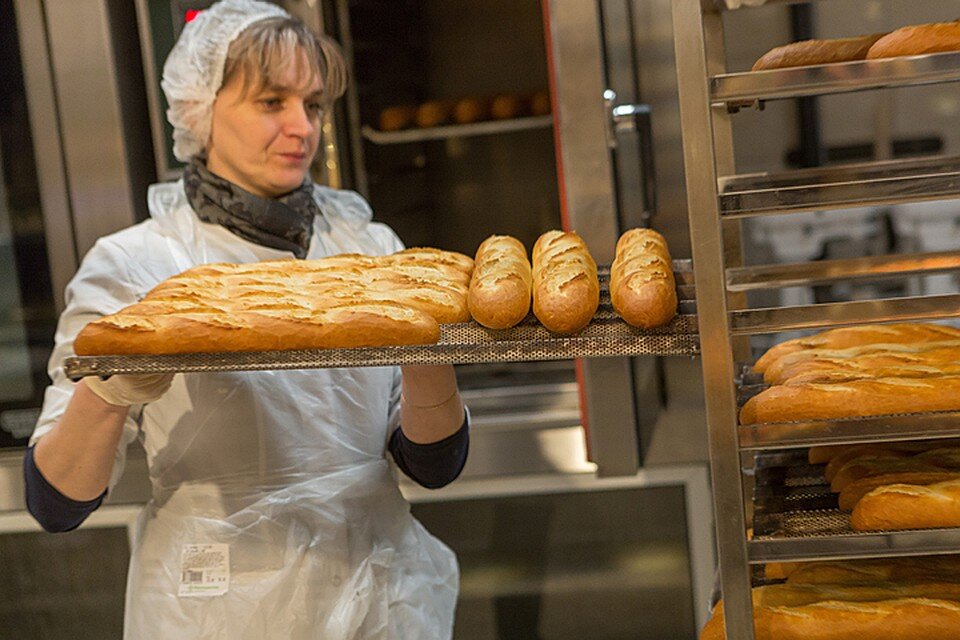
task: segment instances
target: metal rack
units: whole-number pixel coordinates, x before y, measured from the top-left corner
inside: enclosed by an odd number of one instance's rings
[[[361,128],[362,136],[371,142],[379,145],[398,144],[484,135],[494,135],[504,133],[534,129],[549,128],[553,123],[553,116],[545,115],[502,120],[498,120],[466,124],[457,124],[389,132],[379,131],[367,125]]]
[[[872,162],[775,173],[737,174],[732,147],[732,120],[741,108],[770,100],[946,82],[960,81],[960,52],[749,73],[730,73],[726,70],[722,17],[724,3],[672,0],[691,239],[695,269],[713,487],[727,638],[754,639],[751,593],[753,565],[775,560],[804,560],[948,553],[960,551],[960,529],[859,533],[850,530],[848,517],[833,506],[816,503],[824,497],[807,486],[792,496],[811,508],[755,503],[754,536],[748,541],[745,490],[748,483],[741,462],[744,453],[791,449],[815,445],[945,437],[960,434],[960,413],[890,416],[836,421],[747,425],[738,424],[738,391],[749,395],[756,381],[743,374],[743,365],[752,361],[748,339],[753,335],[866,323],[934,319],[960,315],[960,294],[750,309],[745,299],[748,291],[854,280],[904,278],[960,269],[960,251],[803,264],[744,266],[739,229],[742,218],[876,204],[960,198],[960,158],[943,157],[908,161]]]
[[[575,336],[559,336],[548,331],[531,315],[514,328],[503,330],[489,330],[474,322],[442,325],[440,340],[435,344],[408,346],[249,352],[198,353],[194,354],[77,356],[64,359],[64,368],[67,376],[74,379],[95,375],[140,374],[154,373],[271,370],[423,364],[478,364],[508,362],[524,362],[649,355],[696,355],[699,351],[692,271],[690,260],[677,260],[674,264],[679,297],[678,314],[667,326],[649,330],[632,327],[619,318],[609,302],[609,268],[600,268],[601,299],[599,308],[590,324]]]

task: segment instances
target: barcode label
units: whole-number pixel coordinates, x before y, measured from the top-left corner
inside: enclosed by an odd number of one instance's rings
[[[189,544],[183,546],[183,551],[180,576],[179,597],[211,597],[225,594],[229,588],[229,546],[225,544]]]

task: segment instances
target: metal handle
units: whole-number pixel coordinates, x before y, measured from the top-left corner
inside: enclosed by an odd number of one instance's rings
[[[607,141],[610,148],[615,151],[620,145],[619,136],[629,134],[637,137],[642,187],[643,209],[640,222],[641,226],[649,227],[653,217],[657,210],[657,191],[654,158],[651,107],[647,104],[629,104],[615,105],[617,96],[615,91],[608,89],[602,94],[607,110],[610,115],[607,121]]]

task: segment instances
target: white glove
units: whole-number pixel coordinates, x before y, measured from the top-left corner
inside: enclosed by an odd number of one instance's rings
[[[173,373],[161,373],[157,374],[125,375],[115,375],[104,380],[96,376],[84,377],[84,382],[91,391],[109,404],[125,407],[132,405],[141,405],[157,400],[170,388],[174,375]]]

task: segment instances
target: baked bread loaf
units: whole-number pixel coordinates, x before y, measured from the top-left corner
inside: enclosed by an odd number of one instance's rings
[[[846,511],[852,511],[860,500],[870,492],[881,487],[897,484],[902,484],[923,486],[960,479],[960,471],[940,470],[938,471],[905,471],[868,476],[849,483],[844,486],[839,496],[839,507]]]
[[[857,456],[857,451],[864,447],[889,450],[909,455],[920,453],[927,450],[960,446],[960,438],[948,438],[944,439],[938,439],[915,441],[892,442],[864,444],[840,445],[820,445],[811,447],[808,452],[808,461],[812,464],[828,463],[838,456],[845,456],[845,462]]]
[[[857,502],[851,517],[851,526],[856,531],[867,531],[917,529],[960,526],[960,479],[924,486],[901,484],[888,485],[876,489],[867,494]]]
[[[839,493],[851,483],[866,478],[901,473],[928,473],[941,471],[948,467],[943,467],[911,457],[904,458],[864,458],[853,460],[842,467],[831,481],[831,491]]]
[[[434,254],[435,250],[415,249],[388,256],[339,255],[319,260],[287,260],[242,264],[210,264],[198,266],[157,285],[141,302],[88,324],[75,339],[74,348],[78,355],[136,354],[159,354],[254,351],[422,344],[439,340],[439,323],[469,321],[466,299],[472,260],[458,254]]]
[[[514,326],[524,319],[530,311],[532,292],[532,270],[523,243],[510,236],[491,236],[484,241],[477,250],[474,269],[468,296],[468,307],[473,318],[483,326],[494,329],[506,329]]]
[[[414,116],[414,120],[417,127],[424,128],[433,127],[448,123],[451,119],[452,115],[453,103],[451,100],[432,100],[419,105]]]
[[[529,98],[530,112],[531,116],[540,116],[550,114],[552,109],[550,95],[547,89],[534,92]]]
[[[806,40],[774,48],[759,58],[753,66],[752,70],[757,71],[811,65],[815,65],[862,60],[866,58],[871,46],[884,36],[884,34],[873,34],[863,36],[839,39]]]
[[[901,56],[907,56],[960,50],[960,21],[943,23],[934,23],[903,27],[892,32],[877,40],[870,48],[866,56],[869,59],[887,58]]]
[[[379,119],[379,129],[386,132],[392,132],[408,128],[412,125],[417,111],[417,107],[413,105],[401,105],[384,108],[381,112]]]
[[[500,94],[493,97],[490,106],[490,114],[493,119],[497,120],[517,118],[523,115],[523,102],[519,96],[514,94]]]
[[[827,481],[831,482],[840,470],[849,463],[856,460],[903,458],[913,455],[919,451],[902,450],[894,447],[884,446],[888,443],[852,445],[847,450],[831,459],[824,468],[824,475]]]
[[[540,235],[533,248],[532,257],[533,285],[533,310],[539,321],[550,331],[561,334],[574,334],[587,326],[592,319],[599,305],[599,283],[596,266],[585,243],[576,233],[553,230]]]
[[[755,640],[945,640],[955,638],[960,627],[960,602],[951,599],[917,598],[902,597],[897,599],[861,602],[829,600],[798,606],[761,606],[754,609]],[[718,610],[701,632],[700,640],[720,640],[725,638],[722,610]],[[953,593],[948,586],[946,593]]]
[[[838,380],[844,376],[853,379],[868,377],[925,377],[929,375],[943,375],[960,363],[960,342],[952,342],[904,344],[875,344],[838,350],[823,350],[813,349],[791,353],[776,360],[764,372],[764,381],[768,384],[783,384],[790,380],[816,383],[818,376],[823,380]],[[874,375],[879,371],[902,371],[906,375],[894,376]]]
[[[619,238],[616,248],[616,256],[610,270],[610,292],[612,305],[617,313],[628,323],[634,326],[648,329],[665,325],[675,316],[677,307],[677,295],[671,257],[665,240],[662,235],[650,229],[635,228],[627,231]]]
[[[865,345],[882,344],[908,344],[955,341],[960,340],[960,329],[941,325],[925,323],[903,323],[886,325],[862,325],[832,329],[807,337],[790,340],[771,347],[755,364],[754,371],[761,374],[775,361],[788,354],[809,349],[843,349]]]
[[[960,582],[960,555],[937,555],[933,556],[901,557],[878,559],[835,561],[824,561],[797,563],[780,563],[785,570],[787,582],[791,584],[827,584],[831,585],[924,582]]]
[[[455,102],[453,106],[452,116],[454,123],[463,124],[473,123],[488,119],[490,112],[490,101],[482,98],[463,98]]]
[[[741,409],[740,418],[742,424],[769,423],[816,420],[825,420],[907,413],[960,410],[960,376],[944,376],[932,378],[884,378],[869,380],[859,380],[841,384],[811,384],[781,385],[769,388],[751,398]]]

